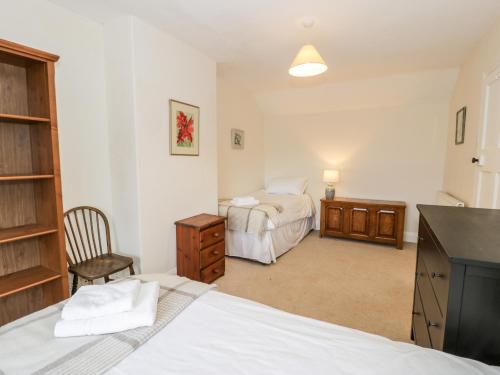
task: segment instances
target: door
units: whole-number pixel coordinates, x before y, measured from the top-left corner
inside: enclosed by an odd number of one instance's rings
[[[475,195],[475,206],[483,208],[500,208],[500,67],[495,71],[487,76],[484,83],[482,116],[479,137],[479,158],[472,160],[478,162],[476,178]]]

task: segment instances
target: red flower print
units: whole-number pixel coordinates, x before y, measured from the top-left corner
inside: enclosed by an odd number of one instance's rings
[[[179,110],[176,118],[177,124],[177,146],[190,146],[193,141],[193,135],[194,131],[193,122],[192,116],[188,119],[185,113]]]

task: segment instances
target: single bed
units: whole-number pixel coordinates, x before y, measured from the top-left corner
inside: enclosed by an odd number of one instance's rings
[[[318,374],[402,374],[479,375],[500,374],[500,369],[474,361],[365,333],[344,327],[291,314],[256,303],[209,289],[179,312],[177,316],[142,345],[136,345],[135,332],[118,335],[120,343],[133,347],[128,355],[108,368],[106,374],[180,374],[185,375],[238,374]],[[40,345],[46,335],[50,335],[60,314],[60,306],[53,306],[0,328],[0,373],[27,374],[35,361],[45,361],[55,350],[68,352],[59,360],[44,368],[55,373],[66,373],[58,367],[61,361],[70,359],[85,350],[90,352],[81,372],[70,372],[92,374],[96,362],[103,358],[103,353],[94,351],[96,337],[57,339],[46,345]],[[67,351],[78,340],[81,349],[75,351]],[[149,275],[137,277],[150,280],[166,276]],[[183,285],[185,279],[168,276],[169,280],[179,280],[179,285]],[[113,361],[113,353],[106,353],[107,360]]]
[[[260,190],[249,194],[263,204],[271,203],[275,206],[279,206],[281,211],[274,215],[270,215],[265,222],[263,230],[258,233],[252,233],[246,230],[236,230],[230,229],[228,224],[226,231],[226,255],[244,258],[258,261],[262,263],[269,264],[276,261],[277,258],[296,246],[315,226],[315,207],[311,198],[307,193],[298,195],[288,194],[269,194],[264,190]]]

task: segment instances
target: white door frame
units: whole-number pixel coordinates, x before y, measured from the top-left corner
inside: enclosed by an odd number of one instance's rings
[[[489,93],[488,86],[495,81],[500,79],[500,66],[499,66],[488,74],[483,74],[483,78],[481,98],[480,117],[480,122],[478,132],[478,136],[476,148],[476,156],[474,156],[479,158],[479,163],[475,167],[474,196],[474,207],[478,207],[480,202],[481,180],[480,168],[482,164],[482,157],[481,153],[484,145],[486,133],[485,125],[487,120],[486,115],[488,112],[488,105]]]

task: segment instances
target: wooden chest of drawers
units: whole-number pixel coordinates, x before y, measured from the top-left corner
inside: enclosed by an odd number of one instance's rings
[[[224,274],[225,270],[225,218],[207,214],[201,214],[196,216],[178,221],[176,223],[177,255],[177,274],[195,280],[207,283],[211,283]]]
[[[394,244],[398,249],[402,249],[403,243],[405,212],[406,204],[402,202],[360,199],[336,197],[334,200],[321,199],[320,235],[324,236],[341,237],[390,244]]]
[[[500,210],[496,210],[418,205],[420,217],[412,327],[412,337],[417,345],[445,351],[454,354],[479,360],[491,364],[500,366]]]

